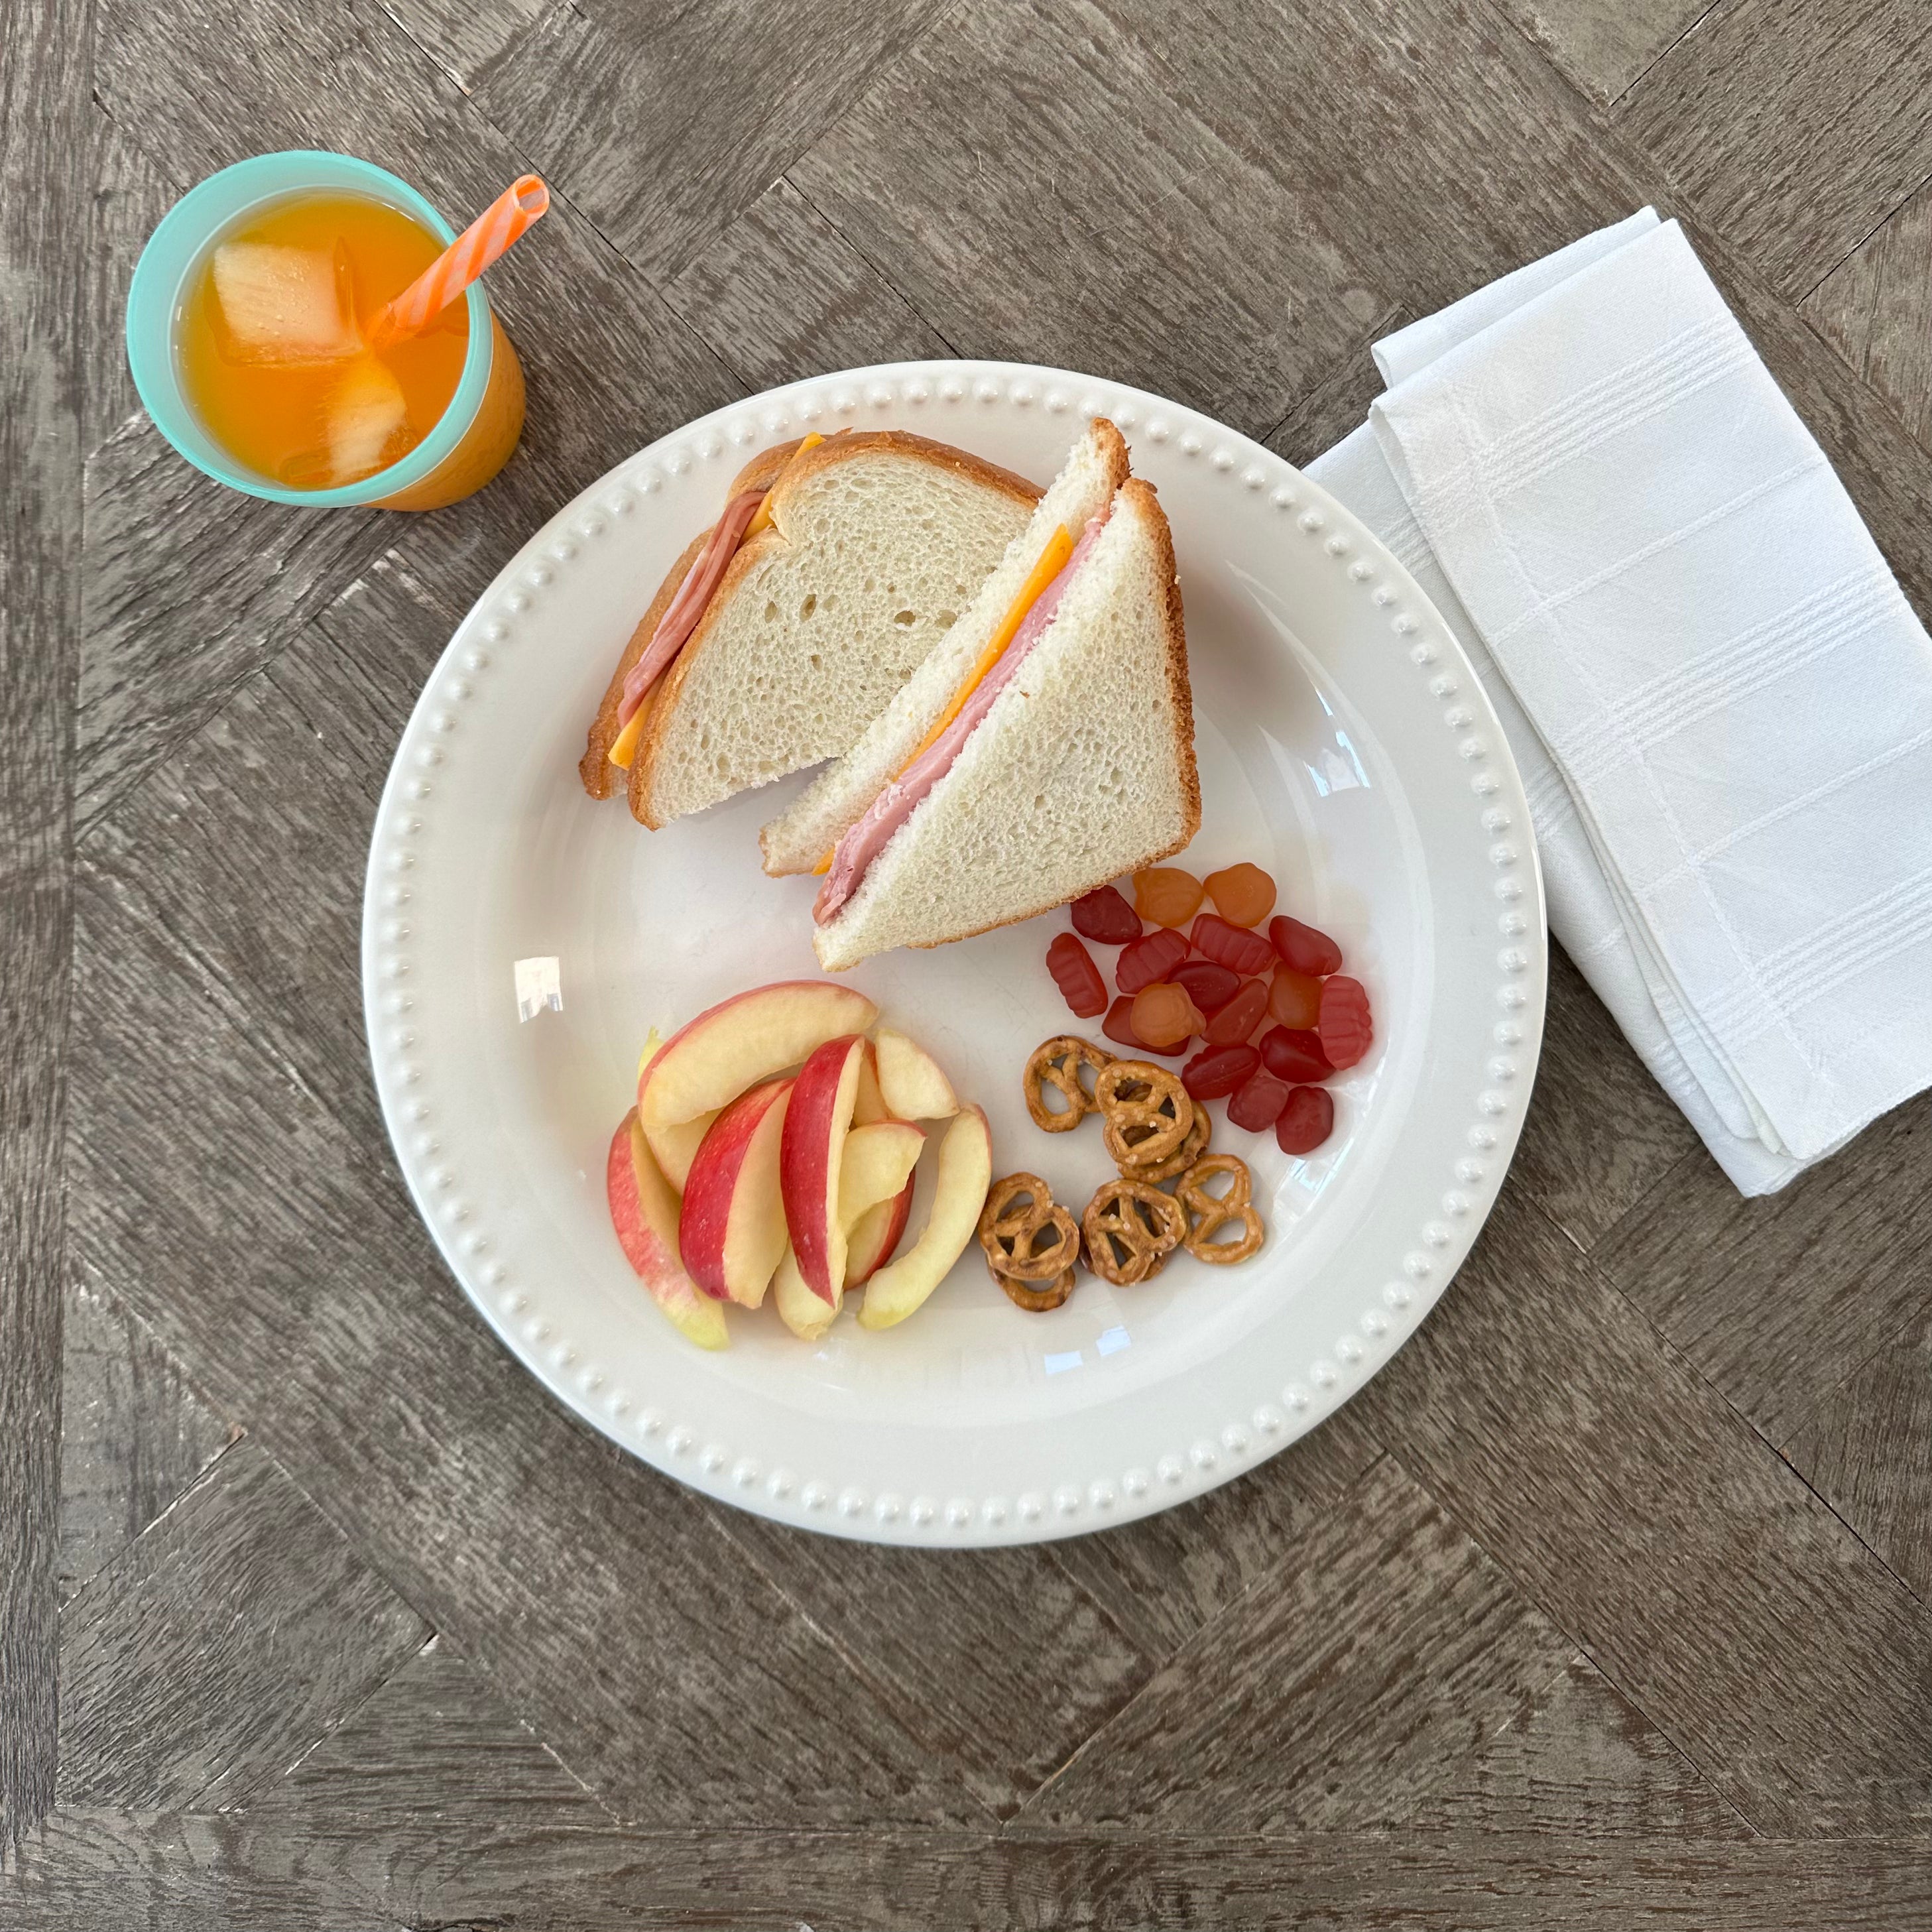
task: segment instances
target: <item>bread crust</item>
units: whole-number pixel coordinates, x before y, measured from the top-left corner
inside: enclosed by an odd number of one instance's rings
[[[713,524],[696,536],[674,563],[628,639],[587,732],[586,751],[579,764],[580,777],[589,796],[600,800],[609,797],[616,788],[618,769],[610,764],[608,754],[620,729],[617,721],[625,680],[648,644],[660,620],[716,526]],[[753,458],[735,478],[727,499],[754,488],[767,488],[798,448],[800,438],[766,448]]]
[[[1171,531],[1153,484],[1135,476],[1121,485],[1119,493],[1148,524],[1166,585],[1166,634],[1167,671],[1174,704],[1174,754],[1180,777],[1185,824],[1182,836],[1142,856],[1122,869],[1125,872],[1137,872],[1182,851],[1198,832],[1202,818],[1202,801],[1194,742],[1194,724],[1182,602]],[[912,950],[931,950],[1043,915],[1070,902],[1058,897],[941,940],[914,943]],[[832,972],[851,970],[842,966],[826,968]]]
[[[1039,500],[1042,490],[1022,477],[963,451],[905,431],[844,431],[778,466],[782,472],[770,487],[772,522],[766,530],[740,545],[697,626],[665,674],[629,770],[627,798],[634,818],[651,829],[662,829],[651,796],[655,768],[684,683],[714,632],[716,621],[747,576],[763,559],[788,543],[784,532],[792,493],[820,472],[860,455],[891,454],[930,461],[977,485],[1001,491],[1030,507]],[[761,485],[753,476],[755,463],[734,484],[734,494]]]

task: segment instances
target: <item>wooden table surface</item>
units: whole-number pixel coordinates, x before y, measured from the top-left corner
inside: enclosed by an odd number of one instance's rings
[[[1523,1148],[1480,1247],[1416,1340],[1328,1426],[1202,1505],[1053,1547],[943,1556],[836,1544],[708,1504],[626,1457],[558,1408],[492,1338],[442,1270],[392,1166],[368,1073],[357,985],[360,877],[377,789],[418,685],[462,611],[529,531],[608,466],[700,411],[803,373],[901,356],[981,354],[1072,364],[1174,395],[1304,461],[1362,418],[1378,334],[1648,200],[1678,218],[1856,498],[1922,614],[1932,607],[1932,22],[1922,0],[822,0],[648,6],[601,0],[14,0],[0,50],[4,974],[0,988],[0,1923],[9,1928],[1196,1925],[1924,1927],[1932,1919],[1932,1105],[1914,1101],[1779,1197],[1739,1200],[1563,959]],[[537,168],[554,212],[490,284],[530,373],[530,428],[511,469],[481,497],[433,516],[292,512],[221,491],[171,454],[137,406],[121,352],[121,306],[140,243],[185,187],[246,154],[298,146],[369,156],[459,214]]]

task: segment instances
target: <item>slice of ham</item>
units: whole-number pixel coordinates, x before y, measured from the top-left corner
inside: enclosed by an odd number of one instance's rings
[[[942,735],[880,792],[866,814],[838,841],[828,875],[814,904],[814,922],[823,925],[836,914],[857,889],[871,864],[951,766],[973,732],[1048,628],[1071,580],[1096,542],[1108,512],[1105,511],[1090,521],[1063,568],[1036,598],[1001,656],[982,680]]]
[[[744,491],[730,500],[670,605],[664,610],[645,650],[626,677],[616,718],[620,730],[626,725],[694,630],[766,495],[763,490]]]

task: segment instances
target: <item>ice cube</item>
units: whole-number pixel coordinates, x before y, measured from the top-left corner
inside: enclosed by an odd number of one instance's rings
[[[218,245],[212,257],[215,292],[233,358],[242,362],[290,365],[326,363],[354,356],[362,346],[350,299],[342,251],[304,249],[271,243],[233,242]]]
[[[406,407],[403,391],[392,373],[373,356],[363,354],[350,362],[328,403],[326,431],[332,484],[340,486],[373,473],[399,458],[406,444]]]

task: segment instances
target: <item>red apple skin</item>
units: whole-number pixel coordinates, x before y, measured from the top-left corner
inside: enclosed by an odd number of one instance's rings
[[[729,1342],[722,1310],[699,1292],[683,1267],[676,1244],[677,1202],[661,1173],[655,1172],[633,1109],[626,1114],[612,1138],[607,1162],[607,1195],[615,1232],[628,1262],[662,1310],[690,1340],[709,1349],[723,1348]]]
[[[856,1034],[828,1041],[807,1058],[797,1076],[784,1121],[780,1160],[780,1176],[787,1222],[800,1274],[814,1292],[828,1302],[835,1301],[844,1281],[845,1240],[838,1219],[838,1188],[843,1142],[856,1104],[861,1068],[870,1042]]]
[[[916,1181],[910,1178],[903,1189],[887,1203],[878,1204],[865,1212],[854,1225],[848,1251],[845,1286],[848,1291],[862,1286],[893,1254],[902,1236],[910,1215]]]
[[[745,1163],[759,1127],[770,1110],[794,1090],[791,1080],[770,1081],[744,1094],[721,1112],[694,1158],[683,1196],[679,1225],[679,1241],[686,1270],[703,1292],[719,1300],[731,1298],[727,1263],[733,1212]]]

